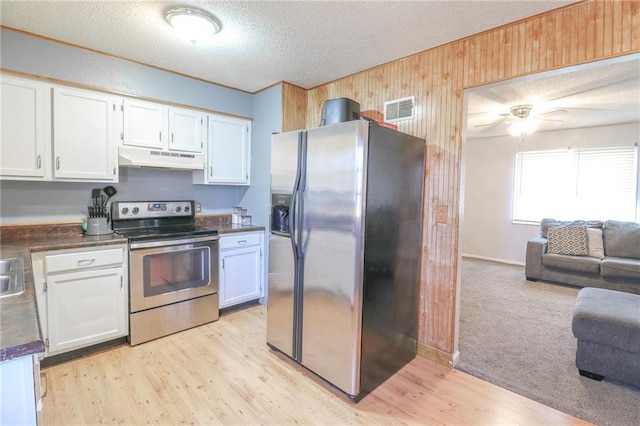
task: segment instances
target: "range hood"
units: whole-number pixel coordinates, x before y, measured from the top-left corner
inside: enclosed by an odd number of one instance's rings
[[[124,167],[145,167],[169,169],[182,170],[203,170],[204,166],[204,156],[201,154],[149,149],[135,147],[119,146],[119,166]]]

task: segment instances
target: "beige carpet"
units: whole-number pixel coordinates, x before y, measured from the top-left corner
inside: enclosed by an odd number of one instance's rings
[[[524,267],[466,258],[462,262],[459,351],[460,359],[456,368],[567,413],[599,425],[640,425],[640,389],[607,380],[598,382],[580,376],[575,366],[576,341],[571,330],[573,304],[579,289],[547,283],[525,281]]]

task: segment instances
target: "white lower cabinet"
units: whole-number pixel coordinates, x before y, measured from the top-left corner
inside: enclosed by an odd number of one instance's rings
[[[40,384],[40,372],[38,354],[25,356],[0,363],[0,396],[0,425],[42,425],[42,406]]]
[[[39,318],[46,349],[45,356],[51,356],[125,336],[128,334],[128,293],[127,246],[106,246],[101,248],[81,249],[36,253],[32,254]]]
[[[219,284],[220,308],[224,308],[260,298],[263,290],[263,232],[248,232],[244,233],[222,234],[220,240]]]

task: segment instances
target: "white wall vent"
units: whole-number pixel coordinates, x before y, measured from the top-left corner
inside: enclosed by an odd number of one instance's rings
[[[394,100],[390,101],[384,103],[384,122],[395,122],[413,118],[414,104],[415,100],[415,96],[408,97]]]

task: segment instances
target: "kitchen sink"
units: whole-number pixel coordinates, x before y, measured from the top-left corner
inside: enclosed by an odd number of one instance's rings
[[[9,259],[0,259],[0,298],[21,294],[25,291],[24,272],[23,262],[21,258],[13,258]]]

